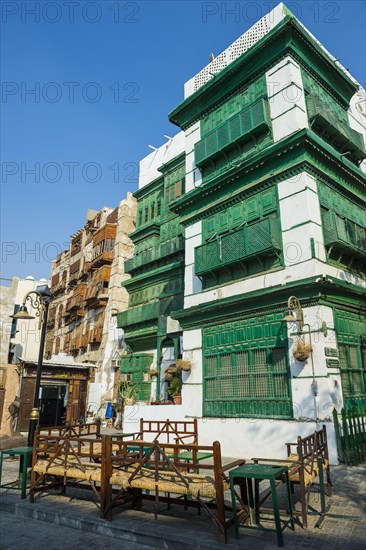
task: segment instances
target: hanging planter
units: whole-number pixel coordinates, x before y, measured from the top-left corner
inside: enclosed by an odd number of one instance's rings
[[[302,362],[306,361],[309,357],[312,351],[312,346],[309,344],[305,344],[303,340],[299,339],[297,342],[295,347],[293,351],[293,355],[297,361]]]
[[[176,362],[176,366],[179,370],[184,371],[190,371],[192,367],[192,366],[191,362],[183,359],[178,359]]]
[[[152,377],[157,376],[158,374],[158,370],[154,368],[152,369],[150,369],[149,373],[151,376]]]

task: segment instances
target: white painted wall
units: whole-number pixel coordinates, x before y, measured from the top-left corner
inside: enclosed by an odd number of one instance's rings
[[[162,146],[158,148],[140,161],[139,182],[139,189],[140,189],[162,175],[158,170],[158,168],[165,164],[180,154],[185,150],[185,136],[184,132],[180,132],[175,136],[169,140]]]
[[[199,142],[201,138],[200,120],[185,131],[186,172],[186,180],[185,184],[187,193],[202,184],[202,176],[201,171],[197,168],[195,163],[194,148],[195,143]]]
[[[351,99],[348,114],[349,123],[351,128],[352,128],[361,134],[363,138],[364,145],[366,148],[366,91],[360,86],[359,90]],[[366,174],[366,160],[363,160],[359,167]]]
[[[286,442],[296,442],[297,436],[307,436],[323,426],[311,421],[287,421],[266,419],[226,418],[200,418],[198,421],[199,444],[210,445],[216,440],[220,442],[223,456],[225,457],[250,459],[255,457],[272,458],[286,458]],[[163,405],[153,406],[138,404],[126,408],[123,429],[126,433],[138,431],[140,418],[147,420],[174,420],[191,419],[195,417],[194,413],[186,409],[184,405]],[[337,451],[333,423],[326,421],[331,464],[337,464]]]
[[[30,276],[24,279],[13,278],[12,283],[10,287],[1,287],[1,299],[3,312],[2,321],[2,362],[7,363],[7,355],[10,343],[15,344],[15,356],[23,359],[27,361],[38,360],[41,330],[39,326],[39,317],[36,316],[37,310],[31,307],[31,302],[27,300],[26,305],[29,313],[35,317],[35,319],[25,320],[17,320],[17,324],[15,337],[10,339],[12,320],[9,316],[14,314],[14,307],[16,304],[21,306],[26,293],[36,290],[37,286],[49,284],[47,279],[36,280]]]
[[[275,143],[276,142],[303,128],[308,128],[308,121],[305,98],[300,66],[288,55],[266,73],[266,78],[268,98],[272,123],[273,138]]]

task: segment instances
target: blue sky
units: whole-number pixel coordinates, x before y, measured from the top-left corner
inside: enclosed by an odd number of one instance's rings
[[[165,140],[163,133],[174,135],[179,130],[168,122],[167,114],[183,100],[183,84],[208,63],[210,51],[217,55],[274,6],[276,2],[125,1],[111,0],[85,1],[2,1],[1,58],[2,73],[1,132],[1,157],[2,161],[1,200],[2,277],[33,275],[37,278],[50,276],[51,259],[67,246],[71,234],[84,225],[87,208],[99,209],[104,206],[116,206],[126,193],[137,189],[138,161],[151,151],[146,145],[160,146]],[[324,45],[365,86],[365,36],[366,2],[352,0],[332,2],[312,1],[286,2],[291,10]]]

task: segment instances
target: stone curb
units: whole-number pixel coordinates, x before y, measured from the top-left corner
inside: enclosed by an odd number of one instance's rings
[[[72,517],[64,512],[43,509],[35,504],[4,501],[0,501],[0,512],[14,514],[18,517],[36,520],[98,534],[127,541],[167,550],[187,550],[187,548],[199,550],[242,550],[243,546],[235,543],[221,544],[203,540],[198,540],[183,534],[180,526],[179,532],[173,533],[174,526],[161,525],[157,522],[149,522],[129,519],[125,521],[123,526],[97,518],[92,519],[79,517]],[[212,529],[217,530],[213,524]]]

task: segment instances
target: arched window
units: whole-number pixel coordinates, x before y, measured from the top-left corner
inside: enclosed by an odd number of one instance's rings
[[[55,355],[57,355],[60,351],[60,337],[57,337],[55,343]]]
[[[57,328],[61,328],[63,324],[63,304],[61,304],[58,309],[57,324]]]

